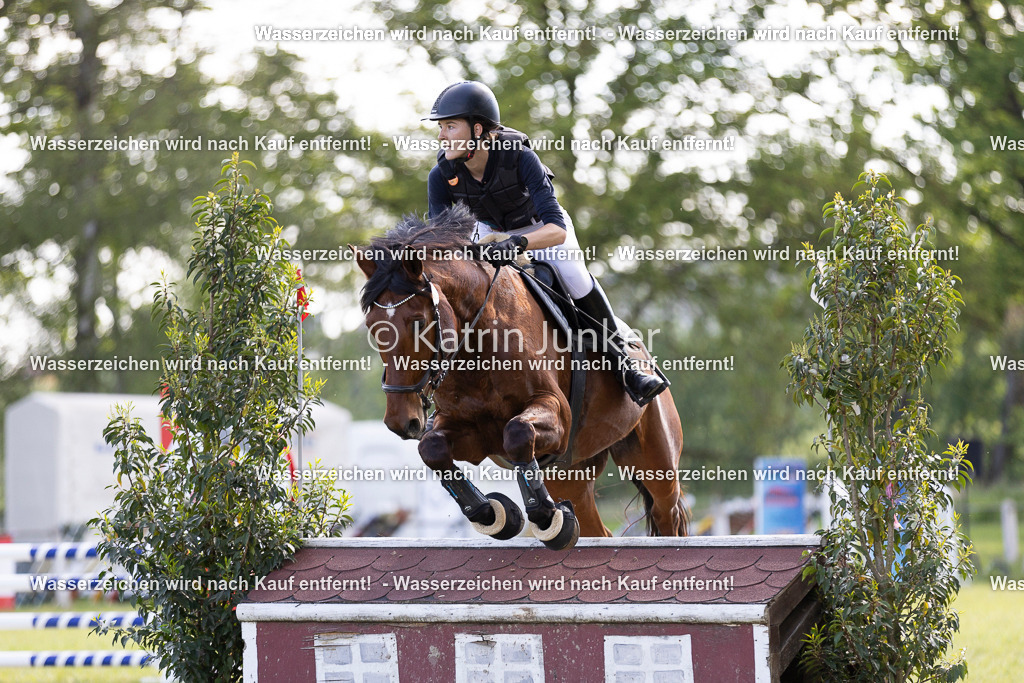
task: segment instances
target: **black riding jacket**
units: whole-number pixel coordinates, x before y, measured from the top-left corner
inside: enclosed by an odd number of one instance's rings
[[[524,134],[509,128],[500,128],[491,137],[487,167],[482,182],[474,179],[462,162],[446,160],[443,149],[437,154],[437,164],[430,174],[428,181],[429,216],[433,217],[460,200],[468,206],[477,219],[503,231],[515,230],[539,221],[565,227],[562,209],[555,198],[551,180],[553,174],[542,164],[530,145],[528,137]]]

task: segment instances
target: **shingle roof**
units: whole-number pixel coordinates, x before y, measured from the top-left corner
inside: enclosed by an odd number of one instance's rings
[[[754,544],[738,546],[744,537],[729,537],[733,543],[699,543],[701,539],[582,539],[576,549],[554,552],[534,542],[519,540],[503,543],[448,540],[445,545],[401,539],[327,539],[300,550],[292,561],[272,573],[246,597],[248,602],[425,604],[620,603],[767,604],[785,588],[799,581],[801,570],[808,561],[807,552],[817,547],[817,538],[803,536],[781,541],[778,545],[766,544],[764,538]]]

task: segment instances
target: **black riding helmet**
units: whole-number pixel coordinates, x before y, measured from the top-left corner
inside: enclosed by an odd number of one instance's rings
[[[485,130],[500,125],[500,114],[497,100],[492,91],[484,84],[473,81],[465,81],[450,85],[442,91],[434,103],[430,115],[421,120],[466,119],[470,127],[473,144],[479,144],[481,138],[475,134],[475,123],[482,123]],[[473,159],[475,148],[471,148],[466,156],[457,160],[463,162]]]
[[[429,115],[421,120],[466,119],[485,120],[495,125],[500,125],[500,115],[498,102],[492,91],[484,84],[474,81],[465,81],[450,85],[443,90],[435,101]]]

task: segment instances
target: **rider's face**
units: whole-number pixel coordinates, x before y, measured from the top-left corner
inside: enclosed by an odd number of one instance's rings
[[[438,138],[441,142],[447,160],[454,160],[464,156],[468,153],[468,143],[472,139],[468,121],[464,119],[445,119],[438,122],[439,126]]]

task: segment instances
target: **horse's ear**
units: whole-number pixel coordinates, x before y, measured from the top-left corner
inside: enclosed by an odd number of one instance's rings
[[[416,256],[412,256],[402,260],[403,266],[410,279],[414,282],[418,282],[422,276],[423,270],[422,260]]]
[[[377,266],[376,262],[363,250],[353,245],[348,244],[349,251],[353,252],[356,263],[368,279],[373,275],[376,270]]]

